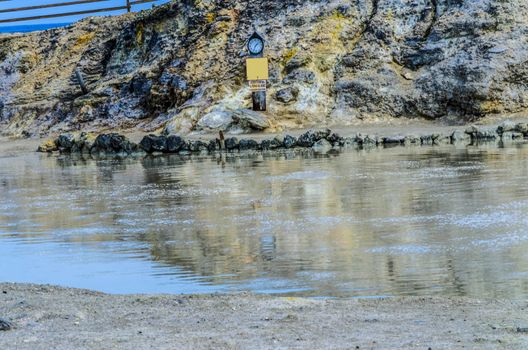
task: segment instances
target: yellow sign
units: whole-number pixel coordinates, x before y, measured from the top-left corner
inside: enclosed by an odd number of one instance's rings
[[[269,80],[269,75],[268,58],[250,58],[246,60],[247,80],[251,81],[256,80]]]

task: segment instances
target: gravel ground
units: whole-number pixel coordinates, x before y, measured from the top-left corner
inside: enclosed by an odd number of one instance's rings
[[[528,301],[475,300],[462,298],[420,298],[348,299],[333,300],[271,297],[246,294],[186,296],[176,295],[109,295],[91,291],[40,285],[16,284],[0,284],[0,317],[13,323],[14,329],[0,332],[0,349],[259,349],[496,349],[528,349]]]

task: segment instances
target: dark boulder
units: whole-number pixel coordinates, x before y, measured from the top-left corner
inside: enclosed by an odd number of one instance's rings
[[[515,131],[521,133],[525,135],[523,136],[528,136],[528,123],[518,123],[517,125],[516,123]]]
[[[75,139],[73,135],[69,134],[63,134],[58,137],[58,138],[56,142],[59,149],[60,150],[64,152],[70,152],[75,142]]]
[[[383,144],[401,144],[405,142],[405,137],[401,135],[395,135],[397,136],[393,136],[385,137],[383,139]]]
[[[296,82],[308,84],[314,84],[316,81],[316,76],[314,72],[310,70],[304,69],[297,69],[288,74],[283,80],[283,84],[288,84]]]
[[[434,140],[433,139],[433,135],[429,134],[425,134],[427,135],[422,135],[420,136],[421,144],[424,145],[432,145]]]
[[[514,122],[507,120],[503,122],[497,127],[497,133],[498,135],[502,135],[507,132],[511,132],[516,131],[516,125]]]
[[[451,143],[455,144],[462,143],[470,143],[471,141],[471,136],[468,134],[464,132],[459,130],[455,130],[451,135]]]
[[[89,148],[95,152],[116,153],[124,152],[129,154],[137,151],[138,146],[134,143],[128,140],[125,136],[115,133],[111,133],[109,134],[104,134],[98,135],[93,143]],[[81,141],[78,143],[82,143],[81,147],[79,148],[79,152],[86,149],[84,146],[89,144],[89,142],[84,142],[87,140],[86,137],[81,137]]]
[[[296,143],[297,143],[297,139],[295,137],[288,135],[287,134],[284,138],[283,143],[285,148],[289,149],[295,147]]]
[[[166,142],[167,152],[172,153],[176,153],[183,149],[185,145],[185,141],[179,136],[174,135],[170,135],[169,137],[168,135]]]
[[[472,140],[488,141],[492,141],[498,138],[497,130],[496,128],[476,126],[471,126],[467,128],[465,132],[471,136]]]
[[[259,146],[258,142],[254,141],[256,140],[246,139],[242,139],[241,141],[240,139],[239,146],[240,150],[254,150],[258,148]]]
[[[239,142],[237,138],[236,137],[233,137],[225,139],[225,146],[227,150],[234,150],[238,148],[239,146]]]
[[[315,144],[314,143],[320,140],[328,137],[331,133],[332,132],[328,129],[325,129],[321,130],[310,130],[300,136],[297,141],[297,145],[298,145],[302,147],[311,147]]]
[[[159,152],[166,152],[167,150],[167,138],[164,136],[159,136],[151,134],[146,136],[141,140],[140,145],[143,150],[148,153]]]
[[[167,150],[167,138],[164,136],[158,136],[154,138],[152,144],[152,149],[156,152],[166,152]]]
[[[97,136],[92,147],[99,151],[111,153],[118,152],[122,149],[123,143],[125,140],[124,136],[117,134],[114,133],[110,134],[102,134]]]
[[[261,142],[261,146],[262,150],[270,150],[277,149],[281,147],[281,145],[280,141],[276,139],[271,139],[273,140],[264,140]]]
[[[215,139],[216,140],[210,140],[207,146],[207,148],[209,152],[213,152],[219,149],[219,141]]]
[[[336,133],[332,133],[326,138],[330,143],[335,144],[340,144],[343,138],[338,134]]]
[[[279,90],[275,93],[275,99],[278,101],[286,104],[292,102],[296,100],[299,94],[299,89],[295,87],[288,87],[283,89]]]
[[[189,150],[192,152],[198,152],[207,151],[208,147],[207,143],[204,142],[200,140],[194,140],[189,142]]]

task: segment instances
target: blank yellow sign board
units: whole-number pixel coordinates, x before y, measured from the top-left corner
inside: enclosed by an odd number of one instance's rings
[[[268,58],[250,58],[246,60],[247,80],[251,81],[254,80],[269,80],[269,75]]]

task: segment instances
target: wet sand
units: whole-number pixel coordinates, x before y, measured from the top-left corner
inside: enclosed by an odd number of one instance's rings
[[[419,298],[351,299],[311,299],[259,296],[248,294],[187,296],[175,295],[109,295],[91,291],[38,285],[18,284],[0,284],[0,317],[12,321],[16,328],[8,331],[0,332],[0,348],[7,349],[267,349],[275,348],[314,349],[528,349],[528,301],[479,300],[462,298]]]

